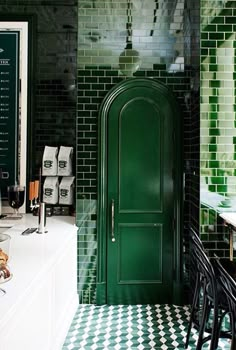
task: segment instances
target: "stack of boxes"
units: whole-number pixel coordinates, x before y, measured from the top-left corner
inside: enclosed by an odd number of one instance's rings
[[[42,176],[45,177],[43,184],[43,201],[47,204],[56,205],[58,204],[62,206],[66,205],[67,206],[73,205],[74,193],[74,179],[72,167],[73,147],[68,147],[60,146],[58,153],[58,147],[53,147],[45,146],[43,157],[42,166]],[[60,206],[57,210],[56,214],[61,214]]]

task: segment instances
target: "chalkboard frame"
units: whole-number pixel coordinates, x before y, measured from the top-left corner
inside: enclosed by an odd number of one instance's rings
[[[28,89],[27,112],[27,141],[26,174],[26,194],[25,198],[26,208],[26,212],[30,212],[29,202],[28,197],[29,199],[28,187],[27,185],[32,178],[34,177],[35,173],[35,163],[31,160],[35,159],[35,138],[34,127],[35,119],[34,121],[35,101],[35,97],[36,81],[35,76],[36,70],[37,40],[37,16],[34,14],[22,14],[14,13],[8,14],[4,13],[0,13],[0,22],[28,22]]]
[[[6,186],[14,184],[18,176],[18,167],[19,163],[18,148],[19,127],[18,123],[19,115],[19,55],[20,57],[19,42],[20,33],[17,29],[16,31],[0,30],[0,47],[1,53],[0,55],[1,59],[0,66],[1,84],[0,86],[1,90],[0,94],[1,102],[0,114],[1,120],[0,141],[1,139],[1,156],[3,156],[0,161],[0,184],[2,197],[7,196],[7,191]]]

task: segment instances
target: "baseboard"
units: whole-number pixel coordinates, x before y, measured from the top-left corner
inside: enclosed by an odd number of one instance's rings
[[[106,299],[106,283],[104,282],[100,283],[98,282],[96,286],[96,304],[98,305],[102,305],[106,304],[107,300]]]
[[[173,304],[178,305],[183,305],[184,303],[184,299],[183,284],[178,282],[174,282],[173,289]]]

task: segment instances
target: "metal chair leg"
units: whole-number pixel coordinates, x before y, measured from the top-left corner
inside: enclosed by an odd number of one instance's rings
[[[202,349],[203,341],[203,337],[206,325],[207,315],[208,311],[209,303],[207,299],[206,295],[204,292],[203,307],[202,316],[200,321],[200,325],[196,350],[200,350]]]
[[[197,281],[196,281],[194,293],[192,305],[189,322],[188,327],[185,344],[185,349],[187,349],[188,348],[189,340],[193,323],[195,318],[195,316],[198,310],[199,295],[200,279],[198,275],[197,277]]]
[[[232,335],[231,344],[231,348],[229,349],[234,350],[236,349],[236,315],[235,315],[232,313],[230,313],[230,320]]]

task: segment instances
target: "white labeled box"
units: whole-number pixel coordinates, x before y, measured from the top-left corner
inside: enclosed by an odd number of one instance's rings
[[[44,202],[48,204],[57,204],[58,202],[59,181],[57,176],[49,176],[45,178],[45,179],[43,187],[43,202]]]
[[[74,190],[74,176],[66,176],[68,177],[63,177],[60,183],[59,188],[59,204],[67,205],[71,205],[73,204]]]
[[[73,147],[70,147],[60,146],[58,157],[58,167],[57,172],[58,176],[72,176],[72,163],[73,151]]]
[[[56,147],[45,146],[44,151],[42,163],[42,175],[45,176],[56,176],[57,174],[57,162],[58,148]]]

